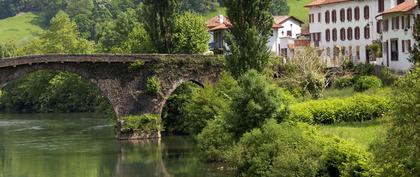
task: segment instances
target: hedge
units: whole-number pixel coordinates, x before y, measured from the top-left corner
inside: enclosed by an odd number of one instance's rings
[[[374,88],[380,88],[382,86],[382,82],[378,77],[374,76],[360,76],[362,77],[358,78],[354,85],[354,90],[358,92],[362,92],[369,89]]]
[[[323,100],[313,100],[295,104],[290,106],[290,113],[289,120],[301,121],[314,124],[330,124],[338,122],[343,122],[362,121],[375,119],[380,117],[390,109],[391,105],[390,101],[387,97],[375,95],[358,94],[352,97],[340,98],[335,98]]]

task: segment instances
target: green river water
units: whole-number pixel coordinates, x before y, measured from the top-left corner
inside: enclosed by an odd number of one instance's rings
[[[177,136],[165,137],[159,142],[121,142],[115,139],[113,122],[97,114],[0,114],[0,177],[221,177],[228,176],[222,171],[217,169],[217,165],[202,163],[193,140],[189,137],[181,137]]]

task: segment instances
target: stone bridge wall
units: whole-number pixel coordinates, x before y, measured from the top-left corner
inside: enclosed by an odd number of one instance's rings
[[[216,81],[223,67],[223,60],[218,56],[190,55],[116,55],[103,54],[99,55],[39,55],[13,58],[0,60],[0,87],[4,86],[9,82],[29,73],[40,70],[59,70],[71,72],[80,75],[95,84],[109,101],[113,108],[118,118],[118,126],[122,116],[131,115],[139,115],[149,113],[156,114],[160,114],[167,99],[174,90],[183,83],[187,81],[193,81],[201,84],[212,83]],[[162,88],[158,94],[154,94],[148,93],[146,83],[147,79],[154,76],[158,78]],[[141,61],[142,65],[135,70],[128,69],[135,61]]]

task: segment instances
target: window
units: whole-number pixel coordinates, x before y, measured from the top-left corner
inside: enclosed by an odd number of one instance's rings
[[[376,24],[377,33],[380,34],[382,33],[382,20],[378,20]]]
[[[383,20],[382,24],[383,22],[383,31],[388,31],[389,27],[389,21],[390,20],[387,19]]]
[[[347,38],[348,40],[352,40],[353,36],[353,33],[352,28],[349,27],[347,30]]]
[[[337,30],[334,28],[332,31],[332,35],[333,41],[337,41]]]
[[[292,31],[290,30],[287,31],[287,36],[291,37],[292,35]]]
[[[333,10],[332,13],[332,22],[335,23],[336,23],[337,19],[337,17],[336,10]]]
[[[369,6],[366,5],[364,8],[364,17],[366,20],[369,19]]]
[[[406,0],[397,0],[397,5],[402,3]]]
[[[327,23],[327,25],[330,21],[330,13],[331,12],[327,11],[325,13],[325,23]]]
[[[340,21],[343,22],[345,21],[345,11],[346,10],[342,9],[340,11]]]
[[[359,7],[355,7],[354,12],[354,17],[357,22],[360,18],[360,11]]]
[[[330,31],[328,28],[325,32],[325,37],[326,41],[330,41],[330,36],[331,38]]]
[[[392,29],[394,30],[399,29],[399,17],[398,16],[396,17],[392,17]]]
[[[378,11],[379,13],[384,11],[384,0],[378,0]]]
[[[340,39],[341,41],[345,41],[346,37],[346,33],[344,28],[341,28],[340,31]]]
[[[360,39],[360,28],[359,27],[355,27],[354,31],[355,35],[355,39],[358,40]]]
[[[405,20],[404,16],[401,16],[401,29],[404,29],[405,27]]]
[[[318,13],[318,22],[321,22],[321,13]]]
[[[391,61],[398,61],[398,39],[391,39]]]
[[[356,59],[359,60],[360,60],[360,46],[356,46]]]
[[[407,53],[411,51],[411,41],[409,40],[402,40],[402,52],[406,52]]]
[[[353,9],[349,8],[347,10],[347,19],[348,21],[352,21],[352,10]]]
[[[370,30],[369,26],[365,26],[364,29],[364,35],[365,39],[369,39],[370,37]]]

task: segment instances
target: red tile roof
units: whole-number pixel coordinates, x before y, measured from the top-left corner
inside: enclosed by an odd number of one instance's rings
[[[211,31],[227,29],[232,25],[228,18],[225,17],[220,15],[217,15],[208,21],[207,26],[209,31]],[[221,19],[219,18],[223,17],[223,23],[220,23]]]
[[[413,9],[417,6],[417,4],[415,0],[406,0],[406,1],[390,9],[385,11],[378,15],[379,16],[386,14],[396,13],[401,12],[405,12],[409,11]]]
[[[273,28],[281,28],[283,27],[282,24],[283,23],[287,20],[291,18],[303,24],[304,22],[300,20],[293,16],[273,16],[274,22],[274,23],[272,27]]]
[[[319,6],[329,4],[344,2],[350,1],[352,0],[313,0],[312,2],[304,6],[305,7]]]

